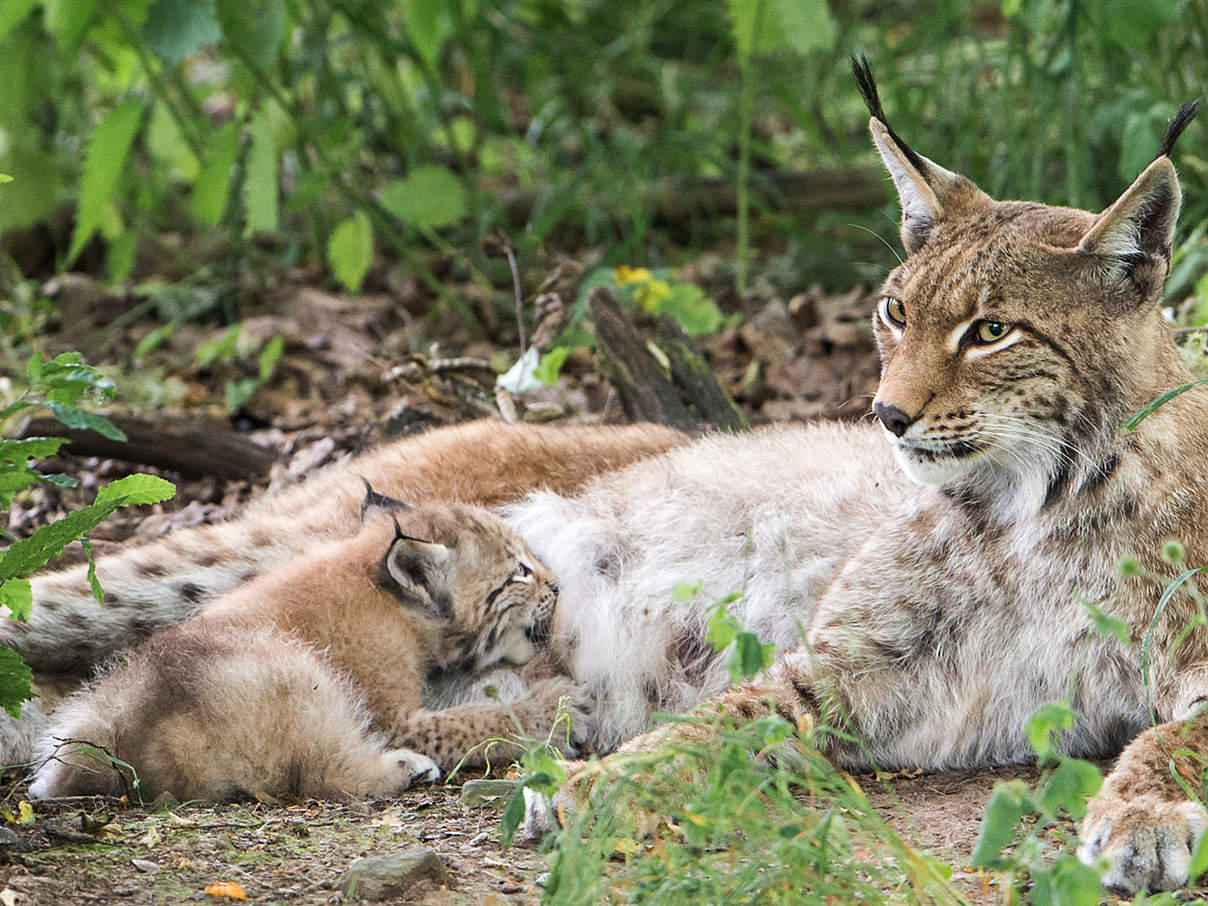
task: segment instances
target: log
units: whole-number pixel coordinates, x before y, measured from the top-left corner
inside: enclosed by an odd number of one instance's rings
[[[266,476],[277,458],[276,452],[259,446],[221,422],[169,419],[153,422],[127,415],[114,414],[105,416],[128,437],[126,441],[112,440],[92,431],[68,428],[53,418],[33,418],[24,423],[19,433],[21,437],[44,436],[66,437],[70,442],[61,449],[74,455],[110,458],[175,471],[186,477],[214,476],[223,479],[253,479]]]
[[[699,429],[703,423],[733,431],[747,427],[746,420],[727,395],[696,345],[671,318],[663,316],[658,324],[656,338],[645,338],[636,329],[622,310],[614,294],[605,287],[598,287],[589,296],[590,311],[595,325],[600,372],[616,390],[623,410],[630,420],[663,423],[690,432]]]

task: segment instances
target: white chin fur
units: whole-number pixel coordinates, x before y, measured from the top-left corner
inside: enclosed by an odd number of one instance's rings
[[[964,458],[944,457],[932,459],[920,454],[891,436],[891,441],[896,459],[908,477],[918,484],[937,486],[943,486],[965,476],[984,460],[984,454],[977,453]]]

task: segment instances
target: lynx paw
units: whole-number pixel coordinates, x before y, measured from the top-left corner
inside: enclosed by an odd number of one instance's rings
[[[522,717],[529,732],[545,734],[553,724],[559,704],[564,698],[570,719],[569,743],[573,751],[564,754],[574,755],[582,752],[595,734],[597,724],[596,715],[596,700],[584,687],[567,678],[560,677],[540,681],[532,687],[526,709],[527,713]],[[565,724],[559,724],[553,739],[555,743],[566,741]]]
[[[393,772],[397,772],[400,781],[397,789],[401,791],[422,783],[433,783],[441,777],[441,771],[437,763],[427,756],[409,749],[395,749],[383,753],[382,759],[390,765]]]
[[[1189,801],[1165,801],[1152,796],[1127,800],[1111,797],[1102,797],[1092,801],[1081,831],[1082,843],[1077,854],[1084,863],[1091,864],[1104,855],[1110,863],[1102,882],[1105,887],[1131,896],[1141,891],[1159,891],[1176,889],[1186,884],[1191,860],[1208,824],[1208,814],[1199,804]]]

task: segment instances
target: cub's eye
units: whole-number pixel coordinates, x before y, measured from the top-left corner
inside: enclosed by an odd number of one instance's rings
[[[975,341],[982,344],[992,344],[1003,338],[1013,329],[1013,325],[991,320],[981,320],[974,325],[975,333]]]
[[[514,571],[511,578],[517,581],[524,582],[531,581],[532,570],[529,566],[520,561]]]
[[[899,300],[893,297],[886,296],[881,298],[881,314],[884,320],[890,324],[898,328],[904,328],[906,321],[906,314],[904,304]]]

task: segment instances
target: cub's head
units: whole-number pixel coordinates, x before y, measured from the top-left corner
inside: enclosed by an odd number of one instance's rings
[[[1177,114],[1157,157],[1115,203],[1100,214],[1030,203],[994,201],[968,180],[915,153],[887,124],[867,60],[852,66],[872,116],[870,127],[874,143],[899,193],[902,209],[901,237],[908,256],[884,282],[873,324],[882,359],[882,377],[872,408],[906,473],[917,481],[974,492],[1021,493],[1038,506],[1070,493],[1114,468],[1110,438],[1127,416],[1164,390],[1183,382],[1184,371],[1156,308],[1168,269],[1181,192],[1168,153],[1199,103],[1186,105]]]
[[[439,667],[457,665],[475,672],[502,661],[521,665],[533,657],[548,636],[559,592],[554,575],[540,563],[512,528],[487,509],[455,504],[437,504],[413,507],[393,507],[396,530],[381,564],[381,583],[399,598],[400,603],[435,625],[440,650],[430,653]]]

